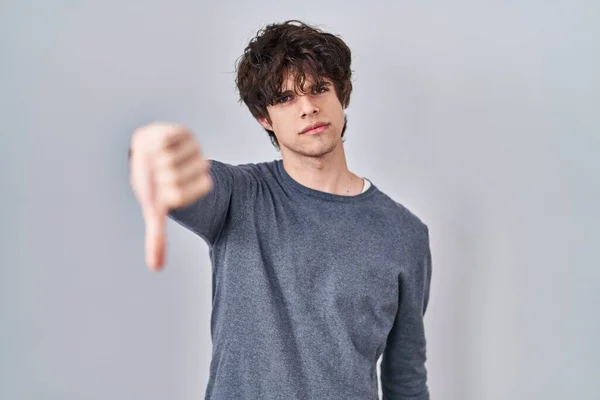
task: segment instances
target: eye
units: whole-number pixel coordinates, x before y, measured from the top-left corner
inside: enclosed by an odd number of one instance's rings
[[[285,95],[287,96],[280,97],[277,101],[278,104],[282,104],[287,102],[292,99],[290,95]]]
[[[321,86],[316,89],[316,93],[324,93],[330,90],[329,89],[327,86]]]

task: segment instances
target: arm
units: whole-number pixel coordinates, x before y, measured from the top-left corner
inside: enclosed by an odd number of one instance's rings
[[[234,214],[232,210],[241,210],[247,205],[247,197],[251,191],[249,186],[251,178],[242,168],[213,160],[210,160],[210,173],[213,183],[213,189],[204,197],[187,206],[174,209],[169,212],[169,217],[181,225],[202,237],[209,245],[213,245],[217,240],[226,221],[237,216],[240,212]]]
[[[213,183],[211,191],[202,198],[189,205],[169,210],[168,216],[181,225],[199,235],[210,245],[214,244],[220,233],[221,229],[225,223],[231,205],[245,207],[245,205],[237,203],[245,203],[244,194],[248,194],[247,185],[244,191],[244,185],[250,182],[249,177],[238,167],[213,160],[209,160],[209,170]],[[238,192],[233,198],[234,188],[243,189]],[[128,153],[129,161],[131,158],[132,150],[130,147]]]
[[[408,271],[403,271],[400,275],[399,303],[395,322],[388,336],[381,364],[381,375],[383,400],[429,400],[429,392],[427,384],[426,355],[426,342],[423,318],[428,304],[432,269],[428,230],[425,226],[425,239],[417,245],[416,258]]]

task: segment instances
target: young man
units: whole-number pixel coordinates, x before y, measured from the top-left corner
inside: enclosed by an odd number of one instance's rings
[[[267,26],[250,42],[238,64],[237,83],[241,98],[281,152],[282,159],[258,164],[232,165],[203,159],[199,145],[185,127],[167,124],[152,124],[138,129],[132,137],[131,182],[142,209],[146,225],[146,260],[151,269],[159,269],[165,261],[165,223],[168,216],[202,237],[209,246],[213,271],[211,332],[213,349],[206,399],[367,400],[378,399],[376,364],[380,356],[383,399],[429,399],[423,317],[428,304],[431,273],[428,227],[409,211],[383,193],[374,184],[348,170],[342,140],[346,126],[345,111],[351,95],[351,51],[341,39],[295,20]]]

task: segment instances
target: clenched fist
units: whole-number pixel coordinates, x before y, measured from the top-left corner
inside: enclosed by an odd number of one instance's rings
[[[133,133],[131,144],[131,173],[130,180],[135,195],[141,206],[145,225],[145,257],[148,267],[154,270],[160,269],[165,262],[166,242],[166,220],[170,210],[188,205],[205,196],[212,188],[213,183],[209,171],[209,162],[203,158],[200,146],[189,130],[180,125],[155,123],[140,128]]]

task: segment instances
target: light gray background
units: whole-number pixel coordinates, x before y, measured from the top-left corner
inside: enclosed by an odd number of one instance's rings
[[[234,64],[250,37],[266,23],[297,17],[341,35],[353,50],[355,76],[346,146],[351,170],[372,179],[380,188],[418,214],[430,226],[434,266],[431,304],[426,318],[432,398],[445,400],[498,399],[600,399],[600,276],[598,223],[600,219],[600,54],[598,1],[394,2],[304,1],[300,2],[102,1],[0,1],[1,252],[0,287],[0,399],[203,399],[211,351],[209,333],[211,272],[205,243],[170,221],[167,269],[157,275],[146,270],[143,260],[143,223],[129,186],[126,152],[133,129],[156,119],[190,125],[209,157],[232,163],[255,162],[279,158],[263,131],[237,99],[234,84]]]

